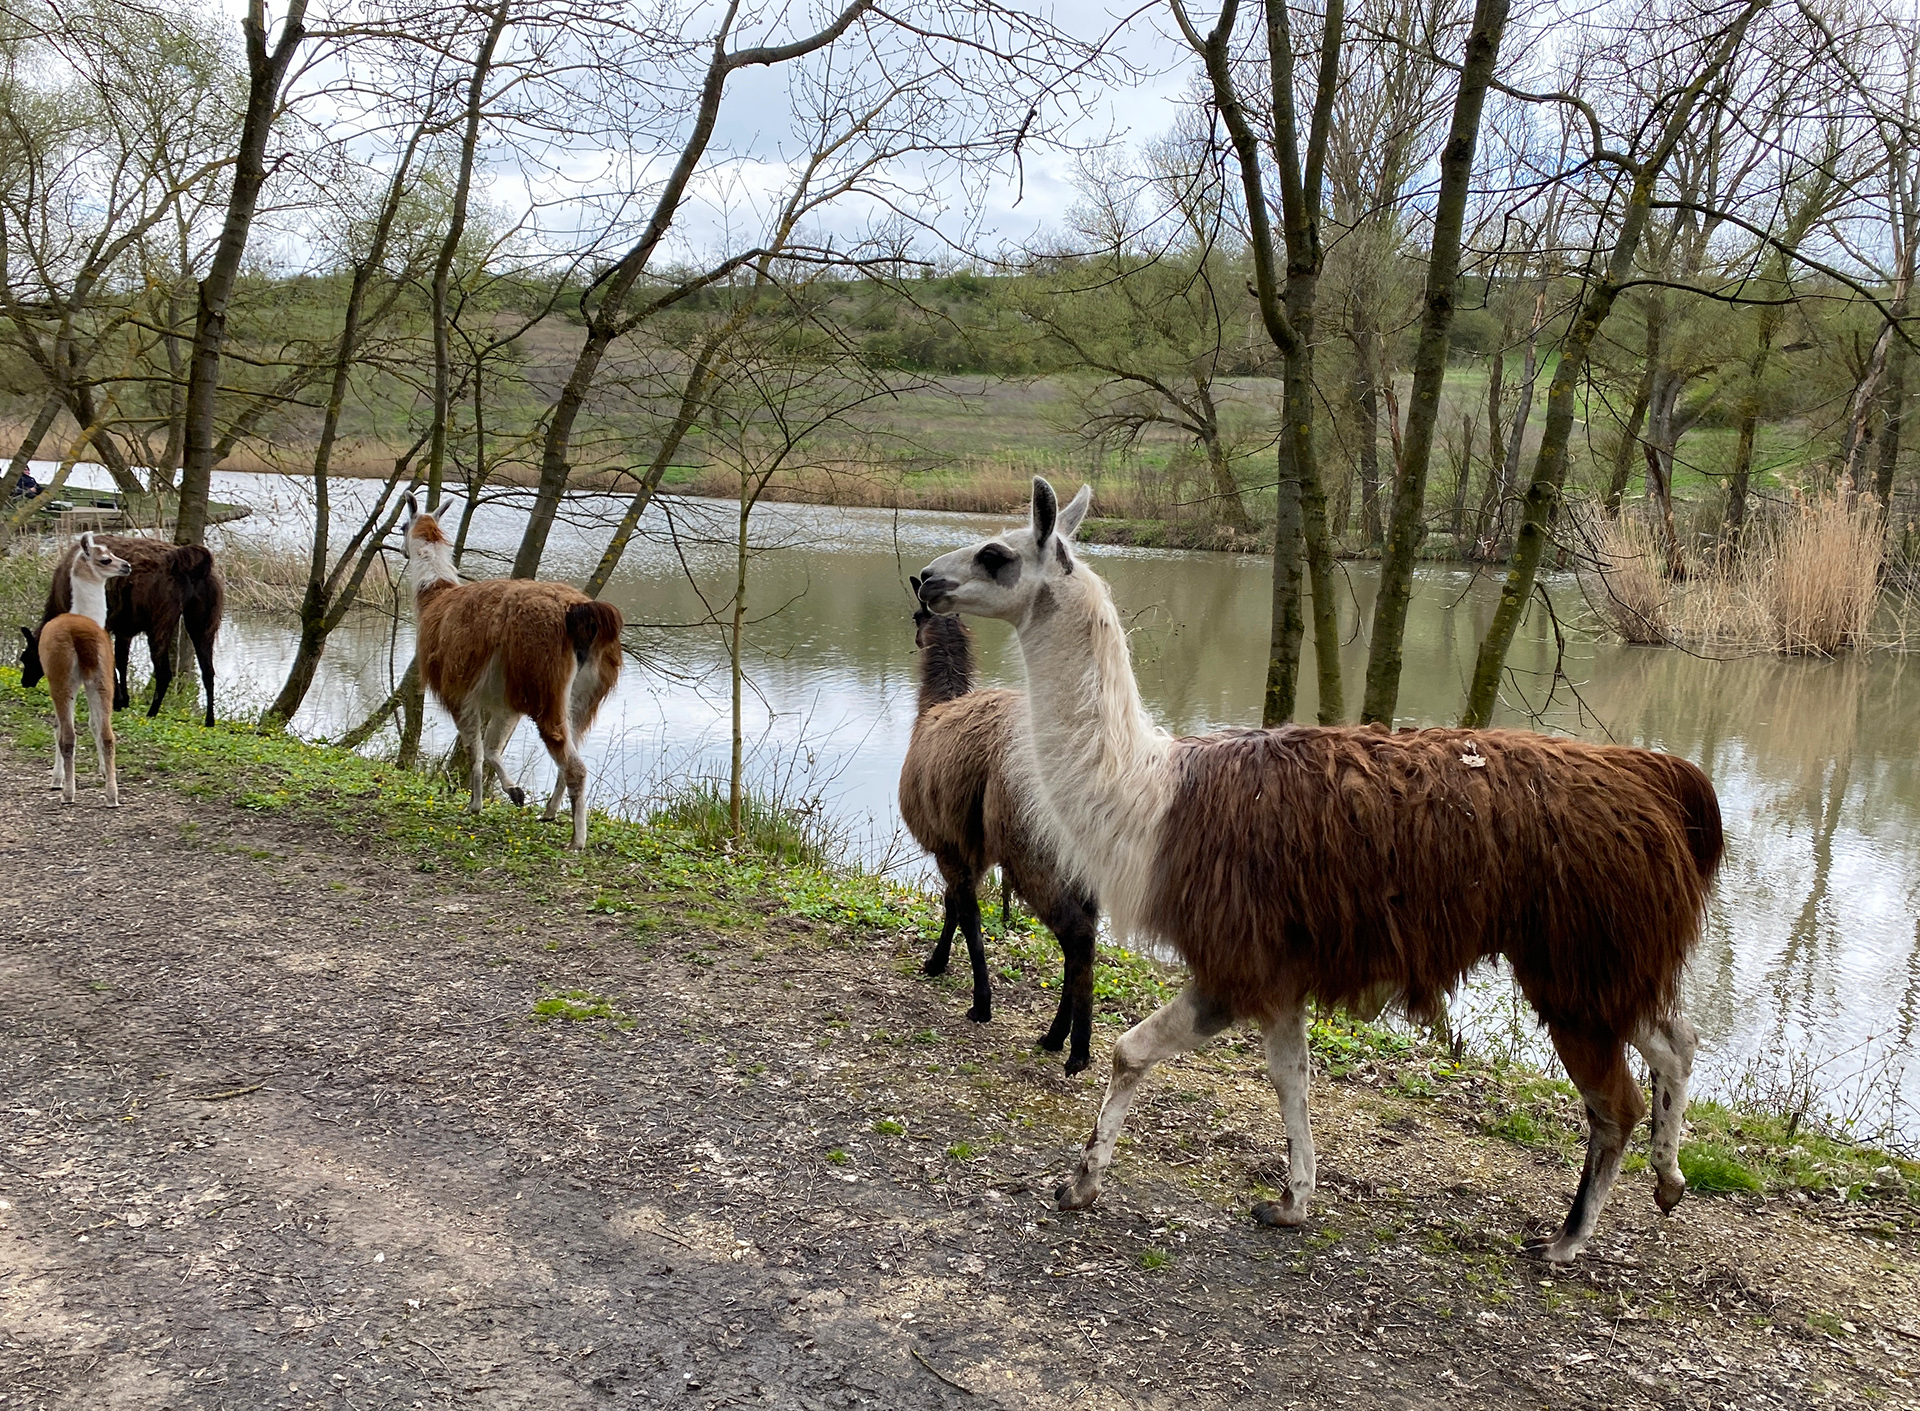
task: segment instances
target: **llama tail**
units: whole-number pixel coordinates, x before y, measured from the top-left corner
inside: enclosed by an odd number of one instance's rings
[[[168,569],[184,590],[182,596],[190,629],[197,622],[215,629],[221,624],[224,612],[224,585],[213,553],[202,545],[175,546],[168,561]]]
[[[915,613],[916,640],[920,647],[920,686],[917,709],[922,712],[934,705],[965,695],[973,689],[973,660],[970,633],[957,615],[936,615],[923,608]]]
[[[1659,782],[1677,810],[1686,832],[1697,872],[1703,884],[1711,882],[1723,860],[1725,843],[1720,809],[1715,789],[1704,772],[1687,760],[1662,753],[1650,755],[1662,777]]]
[[[568,638],[573,648],[577,663],[584,664],[598,643],[608,643],[617,647],[625,624],[621,612],[611,604],[598,600],[591,600],[570,605],[566,611],[565,624]]]

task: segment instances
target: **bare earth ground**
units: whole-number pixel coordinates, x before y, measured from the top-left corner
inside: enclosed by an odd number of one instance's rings
[[[549,898],[436,876],[323,827],[183,798],[125,764],[123,811],[106,813],[96,784],[69,810],[47,791],[42,758],[0,748],[0,866],[0,1407],[585,1407],[649,1401],[701,1406],[1733,1407],[1920,1405],[1916,1240],[1853,1205],[1692,1199],[1661,1221],[1645,1173],[1625,1179],[1588,1258],[1571,1272],[1550,1271],[1513,1250],[1532,1222],[1562,1214],[1576,1176],[1559,1157],[1481,1135],[1472,1093],[1413,1098],[1367,1077],[1315,1084],[1324,1179],[1317,1219],[1302,1233],[1261,1230],[1245,1217],[1250,1179],[1271,1179],[1283,1148],[1270,1094],[1248,1045],[1234,1041],[1155,1075],[1097,1210],[1059,1217],[1042,1198],[1072,1158],[1096,1100],[1098,1069],[1071,1081],[1028,1043],[1053,1001],[1033,987],[1003,987],[992,1026],[967,1024],[961,988],[918,978],[899,937],[843,934],[775,916],[755,935],[660,929],[637,939],[631,918],[593,915],[558,875]],[[607,996],[637,1021],[531,1022],[536,1000],[569,989]]]

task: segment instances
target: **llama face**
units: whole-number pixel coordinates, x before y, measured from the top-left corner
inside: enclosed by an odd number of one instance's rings
[[[132,564],[127,560],[119,557],[88,532],[81,535],[79,539],[80,554],[76,562],[76,568],[82,559],[94,578],[101,580],[130,575],[132,571]]]
[[[1015,622],[1022,620],[1048,584],[1071,576],[1075,561],[1070,545],[1090,505],[1091,488],[1085,485],[1064,509],[1059,507],[1054,490],[1046,480],[1035,477],[1030,525],[937,558],[923,571],[917,592],[925,607],[939,614],[963,613]]]

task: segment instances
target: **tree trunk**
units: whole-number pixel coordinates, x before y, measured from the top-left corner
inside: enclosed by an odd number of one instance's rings
[[[1479,647],[1461,724],[1483,729],[1491,720],[1506,656],[1529,602],[1565,480],[1578,388],[1591,347],[1614,307],[1623,285],[1632,277],[1634,261],[1650,213],[1655,184],[1680,137],[1685,131],[1702,92],[1733,58],[1752,20],[1769,0],[1750,0],[1729,28],[1714,57],[1675,99],[1656,145],[1640,163],[1627,198],[1620,227],[1603,273],[1587,285],[1561,346],[1561,357],[1550,385],[1545,426],[1510,567],[1495,614]]]
[[[510,0],[501,0],[492,16],[469,80],[460,155],[448,225],[436,257],[430,285],[430,317],[433,339],[434,370],[432,419],[427,472],[428,512],[438,513],[441,500],[452,401],[451,356],[447,305],[450,274],[467,221],[486,81],[491,69],[493,56],[506,27]]]
[[[1379,409],[1374,377],[1376,334],[1363,322],[1357,321],[1352,333],[1355,362],[1350,388],[1357,432],[1356,466],[1361,495],[1361,536],[1366,548],[1377,548],[1383,539],[1378,448]]]
[[[1544,288],[1536,295],[1535,309],[1523,355],[1523,373],[1500,471],[1498,495],[1495,503],[1493,536],[1497,551],[1506,549],[1510,539],[1508,527],[1511,521],[1513,496],[1518,481],[1526,431],[1530,418],[1537,380],[1537,348],[1538,338],[1544,319],[1545,293]]]
[[[200,281],[186,399],[185,450],[175,541],[184,545],[204,542],[212,470],[215,463],[215,422],[228,307],[242,264],[260,191],[266,179],[265,151],[280,98],[281,85],[304,34],[305,0],[290,0],[277,45],[268,50],[265,0],[250,0],[242,25],[249,70],[248,94],[225,219],[206,278]]]
[[[1374,612],[1361,720],[1393,723],[1402,668],[1403,640],[1418,550],[1425,533],[1424,501],[1447,364],[1464,222],[1485,95],[1495,73],[1510,0],[1477,0],[1450,132],[1443,151],[1425,293],[1425,306],[1404,435],[1398,446],[1391,521]]]
[[[729,786],[729,816],[730,832],[737,846],[742,841],[743,765],[743,681],[742,654],[749,560],[749,529],[752,504],[747,479],[743,474],[738,512],[736,542],[736,584],[732,612],[730,644],[731,698],[731,744]]]
[[[1634,451],[1639,446],[1652,389],[1654,348],[1654,327],[1650,320],[1648,359],[1637,382],[1635,396],[1627,419],[1622,428],[1604,501],[1605,512],[1611,517],[1618,514],[1634,462]]]
[[[1449,530],[1458,552],[1465,532],[1465,508],[1472,464],[1472,450],[1475,428],[1471,414],[1462,413],[1462,448],[1450,511]]]
[[[1884,513],[1890,510],[1899,453],[1906,392],[1907,349],[1903,340],[1897,340],[1890,351],[1886,379],[1886,389],[1883,400],[1883,417],[1874,487],[1874,493]]]

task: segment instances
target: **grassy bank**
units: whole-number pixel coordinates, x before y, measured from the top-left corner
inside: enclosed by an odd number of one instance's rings
[[[210,730],[171,714],[152,721],[129,711],[118,716],[123,790],[159,787],[328,830],[416,871],[496,880],[546,901],[618,919],[642,947],[650,935],[692,924],[748,948],[775,925],[809,928],[826,943],[885,938],[900,972],[911,973],[940,928],[939,903],[916,889],[834,863],[800,821],[761,808],[747,846],[736,851],[717,824],[718,804],[697,790],[663,804],[645,823],[595,816],[591,848],[578,855],[563,850],[564,830],[540,824],[533,813],[494,805],[475,817],[449,782],[364,756],[233,723]],[[1581,1106],[1569,1084],[1522,1062],[1335,1013],[1318,1017],[1311,1033],[1318,1064],[1330,1079],[1465,1113],[1485,1137],[1576,1165],[1583,1131]],[[1682,1164],[1696,1192],[1858,1210],[1890,1228],[1920,1229],[1920,1163],[1823,1133],[1802,1115],[1695,1101]],[[1180,978],[1147,959],[1109,945],[1096,972],[1097,1049],[1170,997]],[[1049,933],[1021,915],[1003,933],[995,907],[989,907],[990,948],[1000,983],[1045,989],[1058,984],[1059,957]],[[0,727],[22,749],[41,752],[51,743],[45,691],[23,692],[9,667],[0,671]],[[556,996],[546,1019],[616,1020],[600,997],[584,993]],[[1630,1173],[1645,1166],[1637,1150],[1627,1159]]]

